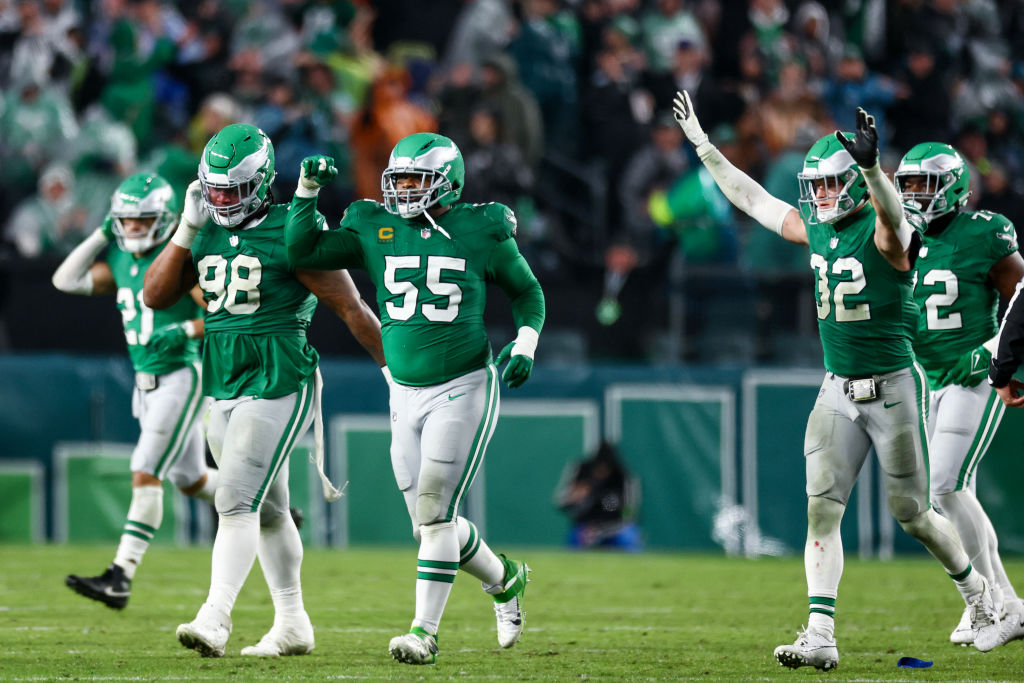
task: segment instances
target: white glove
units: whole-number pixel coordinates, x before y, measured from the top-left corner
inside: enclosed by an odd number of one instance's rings
[[[713,148],[707,135],[701,127],[688,94],[685,90],[676,94],[673,105],[673,115],[685,135],[694,147],[699,157],[703,158]]]
[[[201,181],[196,178],[186,189],[184,200],[184,206],[178,227],[173,236],[171,241],[184,249],[190,249],[195,237],[199,230],[206,222],[209,216],[202,190]]]

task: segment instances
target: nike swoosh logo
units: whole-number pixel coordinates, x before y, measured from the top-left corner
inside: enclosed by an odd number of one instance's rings
[[[453,396],[453,395],[449,394],[448,396],[448,400],[450,401],[454,400],[459,397],[464,396],[466,392],[462,392],[464,393],[457,394]]]
[[[103,593],[111,597],[122,597],[129,596],[131,592],[116,591],[108,586],[103,589]]]
[[[896,401],[898,402],[891,403],[885,402],[883,403],[883,407],[887,409],[901,404],[903,402],[901,401]]]

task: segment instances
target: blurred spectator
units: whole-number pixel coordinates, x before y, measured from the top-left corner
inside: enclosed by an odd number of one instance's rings
[[[1006,109],[994,108],[989,111],[987,116],[986,139],[987,147],[991,152],[994,163],[998,161],[1004,168],[1005,172],[1018,181],[1024,179],[1024,130],[1022,130],[1022,119],[1018,111],[1018,116],[1012,116]]]
[[[704,34],[694,15],[685,8],[682,0],[656,0],[650,9],[641,18],[644,45],[647,53],[649,68],[656,73],[670,72],[674,66],[677,46],[682,42],[692,43],[700,49],[704,49],[705,43]]]
[[[682,131],[670,113],[665,112],[657,117],[651,130],[649,142],[641,148],[629,159],[617,191],[623,208],[623,230],[620,237],[636,250],[641,262],[647,262],[652,252],[664,238],[648,212],[648,203],[653,192],[665,192],[683,173],[689,166],[684,148]]]
[[[436,98],[439,110],[438,114],[439,132],[453,140],[460,149],[468,147],[470,140],[470,120],[473,110],[481,102],[481,88],[474,78],[475,69],[473,65],[463,62],[454,65],[440,77],[439,88]]]
[[[495,111],[501,121],[505,141],[514,144],[531,167],[536,168],[544,151],[545,131],[541,111],[536,99],[520,82],[515,61],[506,55],[497,54],[485,59],[481,71],[481,102]]]
[[[81,240],[92,225],[87,222],[88,211],[76,202],[73,176],[70,169],[64,164],[53,164],[45,169],[39,180],[37,193],[18,204],[4,230],[4,239],[13,244],[20,255],[30,258],[46,255],[55,256],[66,254]]]
[[[381,174],[387,166],[391,151],[400,139],[415,132],[433,132],[437,130],[437,120],[427,111],[408,101],[409,74],[401,68],[392,65],[373,84],[370,98],[363,110],[355,116],[351,132],[354,186],[357,198],[381,199]]]
[[[823,87],[825,80],[829,77],[832,64],[838,59],[835,53],[837,40],[830,33],[831,26],[828,14],[824,6],[815,0],[804,0],[796,11],[793,22],[794,33],[795,53],[805,64],[808,78],[814,88]]]
[[[189,124],[187,136],[190,150],[195,154],[198,162],[198,158],[210,137],[222,128],[231,123],[247,120],[239,103],[231,96],[221,92],[217,92],[207,96],[200,108]]]
[[[1019,178],[1016,188],[1002,163],[993,162],[989,168],[989,172],[982,178],[983,193],[977,205],[978,209],[987,210],[1004,215],[1013,223],[1018,237],[1018,242],[1024,240],[1024,192],[1021,191]]]
[[[110,116],[103,106],[97,104],[90,107],[83,117],[81,129],[72,146],[72,169],[75,175],[76,193],[82,206],[87,209],[89,223],[96,226],[101,222],[109,207],[109,200],[113,192],[123,179],[134,172],[137,164],[137,153],[136,140],[127,124]]]
[[[509,43],[514,27],[514,21],[508,2],[504,0],[467,0],[459,14],[454,26],[441,62],[441,70],[446,73],[460,65],[480,66],[484,59],[503,50]]]
[[[569,546],[575,548],[612,548],[635,552],[642,550],[643,545],[637,518],[640,501],[640,482],[630,474],[622,462],[616,447],[608,442],[602,442],[592,457],[568,465],[555,495],[559,508],[572,519],[573,525],[569,535]]]
[[[536,97],[543,121],[546,149],[572,157],[577,153],[578,124],[578,86],[576,76],[576,61],[579,56],[579,26],[572,14],[560,10],[560,0],[522,0],[523,15],[518,34],[509,46],[509,54],[517,61],[523,85]]]
[[[501,141],[501,123],[496,113],[482,105],[473,111],[470,121],[470,143],[462,149],[465,163],[467,182],[462,198],[469,202],[485,202],[490,201],[502,203],[515,209],[521,198],[533,189],[533,173],[515,146]]]
[[[796,61],[791,61],[784,64],[779,71],[779,85],[767,98],[760,109],[760,116],[762,123],[762,135],[766,149],[772,157],[791,146],[798,130],[817,125],[826,125],[831,123],[822,103],[814,93],[809,90],[803,65]]]
[[[674,62],[672,70],[666,74],[649,77],[646,84],[654,96],[656,109],[669,111],[677,91],[687,90],[696,104],[698,115],[712,126],[722,123],[735,124],[746,108],[742,98],[732,89],[719,84],[713,72],[708,66],[710,54],[698,44],[684,39],[679,44],[674,54]]]
[[[892,145],[899,150],[907,150],[924,140],[946,140],[951,132],[950,114],[951,102],[946,80],[936,66],[934,48],[924,41],[913,42],[905,60],[905,71],[902,77],[905,87],[891,110],[890,122],[893,130]]]
[[[858,107],[863,107],[875,117],[876,126],[880,136],[880,146],[885,147],[891,132],[886,124],[885,110],[895,97],[897,88],[891,79],[870,73],[858,48],[853,45],[847,45],[836,66],[834,78],[827,83],[822,97],[839,130],[850,131],[856,130],[855,116]]]
[[[749,0],[747,16],[759,49],[766,59],[767,72],[773,77],[785,64],[793,59],[792,51],[785,28],[790,16],[789,11],[782,0]]]

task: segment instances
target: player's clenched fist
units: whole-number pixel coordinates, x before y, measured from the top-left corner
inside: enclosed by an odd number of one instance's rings
[[[338,173],[332,157],[323,155],[315,155],[304,158],[301,163],[299,185],[304,190],[314,192],[325,186],[335,179]]]

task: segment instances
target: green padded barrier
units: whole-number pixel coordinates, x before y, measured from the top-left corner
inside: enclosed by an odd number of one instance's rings
[[[0,460],[0,528],[0,543],[35,543],[44,541],[45,533],[45,503],[44,482],[45,472],[42,463],[34,460]]]
[[[639,522],[647,544],[652,547],[698,549],[712,549],[717,547],[712,538],[713,522],[720,508],[733,504],[736,498],[735,475],[735,392],[729,387],[640,384],[612,384],[606,391],[606,438],[617,444],[627,467],[640,480],[642,500]]]
[[[117,543],[123,528],[131,499],[130,457],[134,444],[103,442],[63,442],[55,445],[53,458],[54,464],[54,537],[57,542],[90,543]],[[186,543],[189,537],[190,515],[186,497],[178,492],[169,481],[164,481],[164,508],[163,521],[153,540],[155,544]]]

